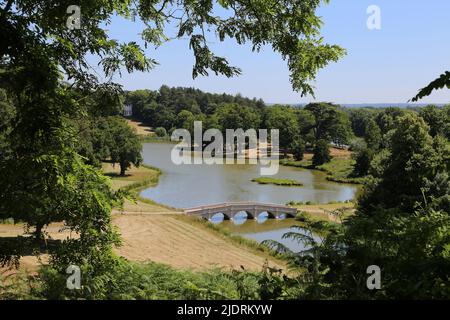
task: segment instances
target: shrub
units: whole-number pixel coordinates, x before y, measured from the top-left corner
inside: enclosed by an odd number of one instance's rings
[[[155,134],[159,137],[163,137],[167,136],[167,132],[165,128],[161,127],[159,127],[155,129]]]

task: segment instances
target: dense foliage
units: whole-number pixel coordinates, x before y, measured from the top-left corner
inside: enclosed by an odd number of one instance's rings
[[[431,299],[450,299],[450,256],[449,252],[450,244],[450,141],[441,135],[432,137],[430,128],[416,112],[406,112],[397,118],[392,123],[394,129],[387,135],[386,147],[377,153],[369,165],[370,175],[354,215],[335,225],[304,221],[310,234],[294,231],[285,235],[306,245],[309,249],[300,253],[290,252],[291,266],[304,272],[299,279],[305,289],[305,298],[368,299]],[[366,285],[367,268],[374,264],[381,268],[381,288],[377,290],[369,290]],[[278,243],[268,242],[269,245],[289,251]],[[313,232],[323,235],[319,241],[312,236]],[[336,212],[337,217],[341,216],[341,212]]]

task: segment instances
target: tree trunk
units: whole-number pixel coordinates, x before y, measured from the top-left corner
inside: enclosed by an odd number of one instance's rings
[[[126,165],[122,163],[120,163],[120,176],[125,176],[126,169]]]
[[[43,225],[39,223],[37,224],[36,225],[34,235],[36,243],[39,244],[40,244],[40,243],[42,239],[42,231]]]

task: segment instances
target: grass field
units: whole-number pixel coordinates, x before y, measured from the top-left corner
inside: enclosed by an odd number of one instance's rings
[[[171,141],[170,136],[160,137],[157,136],[154,131],[152,127],[148,126],[143,123],[142,122],[130,119],[126,119],[127,123],[133,128],[134,128],[142,143],[150,142],[155,143],[161,142],[162,143],[175,143]]]
[[[137,134],[143,136],[152,135],[156,135],[151,127],[144,124],[142,122],[130,119],[126,119],[126,120],[129,125],[130,126],[135,129]]]
[[[195,218],[173,215],[142,215],[115,215],[113,222],[119,229],[123,239],[123,246],[116,250],[119,254],[133,261],[153,261],[168,264],[177,268],[189,268],[197,270],[219,267],[230,269],[243,267],[249,270],[260,271],[267,258],[269,265],[280,268],[284,268],[283,262],[279,261],[260,251],[248,247],[244,244],[240,245],[229,239],[225,236],[194,221],[186,220]]]
[[[327,180],[340,183],[356,184],[360,184],[364,183],[364,178],[358,178],[352,177],[353,167],[355,162],[352,158],[338,157],[333,157],[331,161],[322,165],[314,167],[311,160],[293,161],[295,160],[284,159],[280,161],[280,164],[288,166],[322,171],[327,173]]]

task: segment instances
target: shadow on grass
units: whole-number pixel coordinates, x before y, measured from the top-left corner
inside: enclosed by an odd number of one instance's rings
[[[125,178],[130,177],[133,175],[131,174],[120,175],[119,173],[111,172],[107,172],[105,173],[104,174],[104,175],[109,177],[112,178]]]
[[[23,256],[27,256],[43,254],[49,254],[53,252],[57,249],[62,240],[48,239],[37,242],[35,238],[31,236],[16,236],[14,237],[0,237],[0,267],[9,266],[15,266],[17,269],[19,265],[19,259]]]

